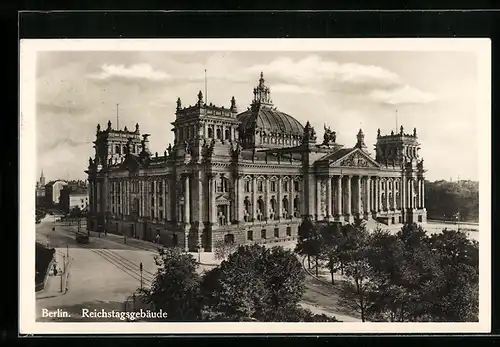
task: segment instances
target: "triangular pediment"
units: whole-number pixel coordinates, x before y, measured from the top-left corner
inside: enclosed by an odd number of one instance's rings
[[[356,148],[350,152],[334,161],[331,162],[329,166],[332,167],[346,167],[367,168],[379,168],[380,166],[376,161],[369,156],[369,155],[358,148]]]
[[[222,193],[216,196],[216,201],[221,202],[226,202],[230,201],[230,198],[228,194],[226,193]]]

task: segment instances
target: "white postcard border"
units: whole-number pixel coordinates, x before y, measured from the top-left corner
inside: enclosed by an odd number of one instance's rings
[[[284,334],[359,333],[467,333],[490,332],[491,328],[491,45],[490,39],[428,39],[420,39],[167,39],[106,39],[96,40],[78,39],[20,40],[20,134],[19,237],[19,325],[21,334],[91,334],[95,333],[148,334],[212,334],[279,333]],[[41,51],[251,51],[449,51],[476,51],[478,59],[478,91],[477,104],[479,153],[478,157],[480,177],[480,224],[482,232],[480,236],[479,322],[475,323],[273,323],[255,323],[251,322],[233,323],[202,322],[198,323],[111,323],[35,322],[35,303],[35,229],[34,216],[35,212],[34,185],[36,178],[36,92],[36,54]]]

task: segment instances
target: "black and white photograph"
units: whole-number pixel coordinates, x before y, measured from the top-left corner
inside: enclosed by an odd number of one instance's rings
[[[20,322],[23,332],[228,333],[484,332],[490,330],[490,246],[491,238],[490,215],[490,41],[478,39],[228,40],[25,40],[21,41],[20,286]]]

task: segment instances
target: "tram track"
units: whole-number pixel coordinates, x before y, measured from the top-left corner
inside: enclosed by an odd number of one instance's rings
[[[141,281],[141,276],[140,265],[132,261],[115,251],[102,244],[105,242],[98,242],[99,248],[95,248],[91,245],[83,244],[78,245],[82,248],[88,249],[105,260],[109,263],[137,281]],[[143,286],[150,287],[155,278],[155,274],[143,268],[142,273],[142,278]],[[80,233],[70,228],[61,228],[75,236]],[[148,251],[150,250],[140,247],[136,247],[132,246],[132,247]]]

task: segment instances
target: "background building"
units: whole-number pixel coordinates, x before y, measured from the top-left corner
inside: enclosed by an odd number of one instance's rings
[[[49,206],[53,205],[57,205],[59,203],[60,193],[63,188],[63,187],[67,185],[67,182],[63,180],[54,180],[56,181],[51,181],[47,184],[45,186],[45,193],[46,201]]]
[[[45,178],[42,169],[41,174],[39,180],[36,184],[36,196],[39,197],[45,197]]]
[[[378,132],[376,147],[376,158],[371,157],[364,142],[364,135],[361,128],[353,139],[355,146],[347,147],[336,142],[336,133],[325,126],[323,140],[318,144],[315,129],[308,123],[304,126],[291,116],[279,111],[273,104],[262,73],[258,85],[253,91],[254,99],[246,111],[239,113],[233,96],[228,108],[205,104],[200,90],[195,106],[182,107],[181,100],[177,100],[176,118],[173,123],[174,143],[161,154],[149,152],[148,133],[141,136],[138,123],[133,131],[113,129],[110,120],[104,130],[97,126],[94,158],[90,158],[87,172],[89,183],[89,203],[88,227],[92,230],[104,230],[150,240],[160,233],[163,244],[181,246],[188,250],[203,249],[210,252],[218,241],[241,243],[279,241],[296,237],[301,218],[309,217],[318,222],[352,223],[356,219],[388,224],[426,221],[426,211],[424,205],[424,168],[418,154],[419,145],[415,128],[412,134],[405,133],[402,126],[399,133],[383,136]]]
[[[59,205],[61,210],[69,214],[73,208],[78,207],[82,212],[86,209],[89,203],[88,192],[86,187],[70,185],[64,186],[60,193],[60,200]]]

